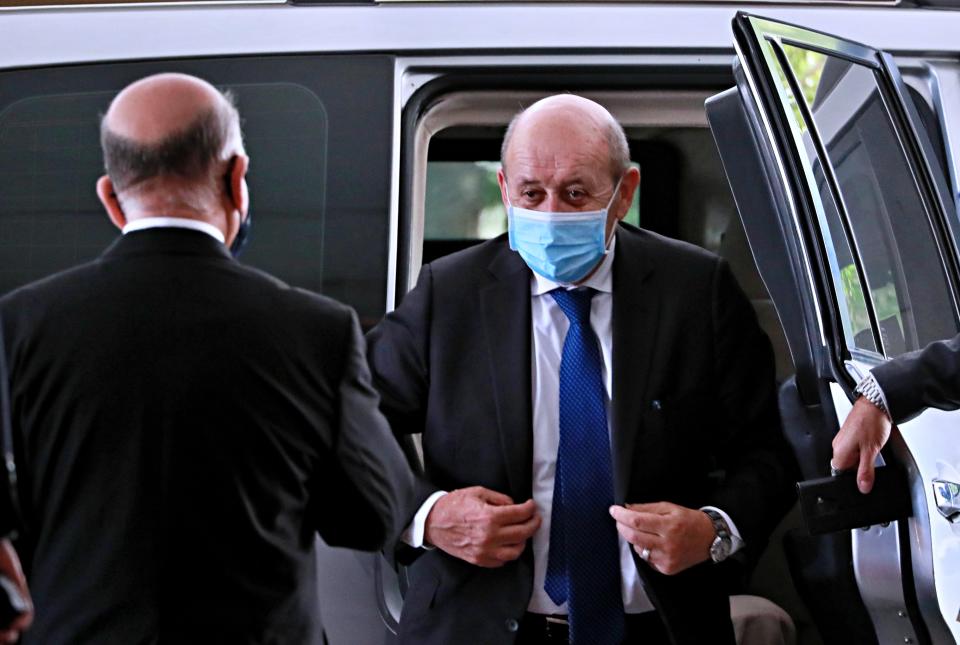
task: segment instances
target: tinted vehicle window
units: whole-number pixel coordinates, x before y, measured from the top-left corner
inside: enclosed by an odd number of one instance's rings
[[[99,144],[99,118],[117,91],[134,79],[161,71],[182,71],[200,76],[236,95],[251,165],[249,176],[253,228],[242,261],[272,273],[288,283],[335,297],[357,308],[364,323],[370,325],[381,316],[385,308],[392,128],[392,60],[382,56],[334,56],[106,65],[10,72],[0,77],[0,293],[96,256],[119,234],[106,219],[95,194],[94,183],[103,170]],[[365,110],[354,109],[359,100]]]
[[[503,207],[497,180],[498,161],[429,161],[427,169],[427,187],[425,199],[425,239],[489,239],[507,231],[506,213]]]
[[[843,295],[840,306],[849,348],[873,351],[892,357],[924,346],[932,341],[956,335],[957,327],[952,294],[923,197],[913,178],[913,170],[902,148],[873,71],[864,66],[836,57],[784,44],[784,49],[827,154],[827,160],[838,183],[840,204],[836,202],[808,133],[804,137],[823,205],[821,225],[828,243],[836,291]],[[877,320],[870,321],[867,297]],[[793,106],[801,123],[799,106]]]

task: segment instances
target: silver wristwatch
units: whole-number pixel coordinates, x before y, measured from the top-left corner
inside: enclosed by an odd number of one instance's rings
[[[862,396],[876,407],[889,416],[889,412],[887,409],[883,393],[873,374],[869,373],[859,382],[854,391]]]
[[[719,513],[711,509],[703,509],[703,511],[710,519],[713,525],[716,535],[710,547],[710,558],[715,563],[721,562],[729,557],[732,551],[732,539],[728,524]]]

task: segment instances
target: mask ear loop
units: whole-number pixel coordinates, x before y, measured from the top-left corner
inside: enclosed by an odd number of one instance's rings
[[[504,175],[504,181],[505,193],[507,204],[506,211],[508,231],[508,244],[510,249],[515,251],[518,250],[515,244],[514,239],[513,210],[512,201],[509,194],[509,187]]]
[[[616,198],[619,194],[619,190],[622,183],[623,175],[622,173],[616,184],[612,195],[605,209],[604,208],[605,215],[609,213],[611,206]],[[604,255],[608,254],[611,241],[614,239],[617,228],[615,224],[612,228],[610,233],[605,240]]]

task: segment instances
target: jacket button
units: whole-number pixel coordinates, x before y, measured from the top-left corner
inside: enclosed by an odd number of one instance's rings
[[[519,622],[515,619],[511,618],[506,620],[505,624],[506,628],[509,632],[517,632],[519,628]]]

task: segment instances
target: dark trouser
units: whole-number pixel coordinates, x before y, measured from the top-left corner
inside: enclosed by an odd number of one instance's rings
[[[568,641],[568,626],[563,622],[558,622],[538,614],[527,613],[521,622],[517,636],[516,645],[566,645]],[[626,637],[623,645],[669,645],[670,641],[665,628],[657,612],[652,611],[639,614],[626,614]]]

